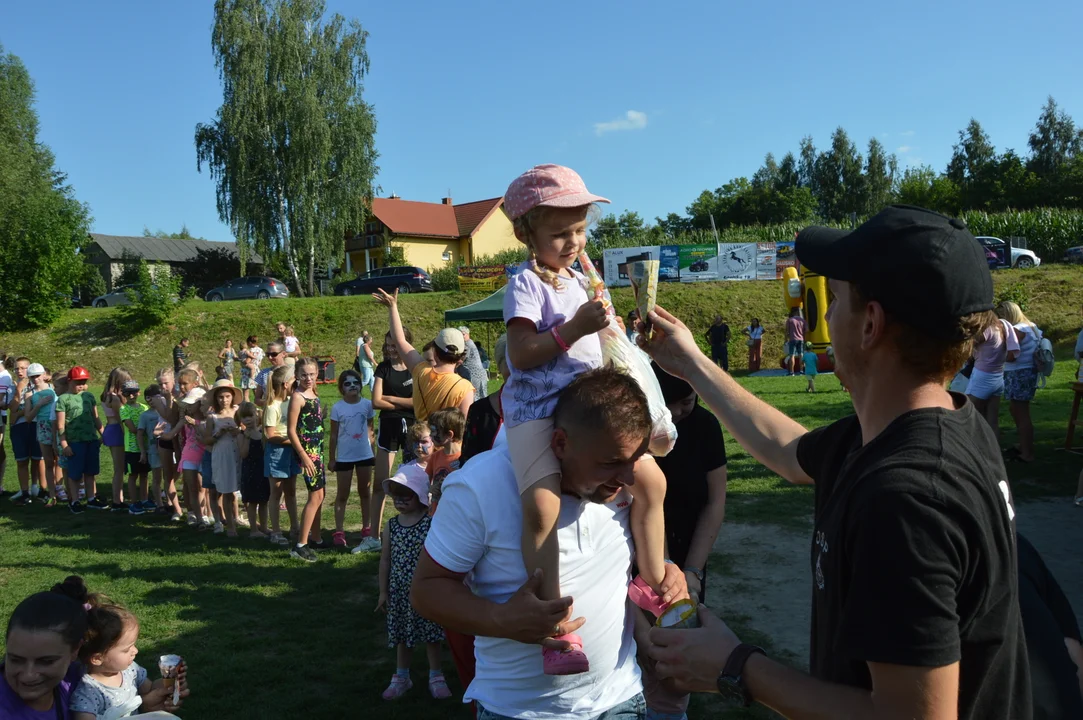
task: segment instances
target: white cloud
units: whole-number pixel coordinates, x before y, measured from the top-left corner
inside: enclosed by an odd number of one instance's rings
[[[896,148],[896,153],[901,154],[905,154],[910,152],[913,148],[907,145],[903,145]]]
[[[906,137],[911,137],[915,135],[915,131],[913,130],[908,130],[901,133],[900,134],[901,136]]]
[[[644,129],[647,125],[647,115],[642,112],[634,110],[630,110],[626,112],[624,117],[607,122],[595,123],[594,126],[595,134],[600,136],[608,132],[619,131],[639,130]]]

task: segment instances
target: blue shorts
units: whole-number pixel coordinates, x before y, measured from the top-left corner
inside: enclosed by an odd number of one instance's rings
[[[41,460],[43,456],[37,437],[36,423],[30,421],[11,426],[10,434],[14,457],[17,462],[21,462],[29,460]]]
[[[211,452],[207,449],[203,455],[200,470],[202,478],[202,487],[205,489],[210,489],[214,488],[212,480],[212,467]]]
[[[788,340],[786,343],[786,351],[788,355],[802,355],[805,351],[805,341],[801,340]]]
[[[264,475],[269,478],[283,478],[294,477],[300,474],[301,468],[295,452],[290,445],[284,445],[264,443]]]
[[[78,483],[85,476],[97,476],[100,472],[100,459],[99,455],[100,443],[96,441],[78,441],[70,442],[69,445],[74,454],[67,458],[68,477]]]

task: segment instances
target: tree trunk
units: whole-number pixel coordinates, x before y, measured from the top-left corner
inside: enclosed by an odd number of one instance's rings
[[[305,297],[305,289],[300,280],[296,263],[293,252],[291,235],[286,223],[286,212],[285,203],[280,193],[279,195],[280,217],[280,231],[287,264],[300,297]]]
[[[308,247],[307,270],[308,289],[310,296],[315,296],[314,281],[314,244],[310,242]]]

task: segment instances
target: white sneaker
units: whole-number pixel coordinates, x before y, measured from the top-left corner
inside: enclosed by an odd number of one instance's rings
[[[21,500],[28,495],[21,490],[16,492],[16,493],[9,497],[9,501],[14,502]]]
[[[373,537],[366,537],[356,547],[351,550],[351,554],[357,554],[382,550],[382,545],[380,541]]]
[[[249,528],[250,526],[249,522],[243,517],[237,517],[236,520],[236,524],[241,527],[245,528]]]
[[[213,530],[214,534],[219,534],[224,533],[224,528],[223,524],[219,522],[215,522]]]
[[[171,521],[174,522],[178,522],[184,520],[184,519],[180,514],[174,513],[171,517]],[[190,522],[190,524],[194,524],[194,520]]]
[[[204,516],[202,519],[204,525],[213,525],[217,523],[212,516]]]
[[[186,525],[192,526],[197,525],[199,521],[197,517],[194,513],[188,513],[186,521]]]

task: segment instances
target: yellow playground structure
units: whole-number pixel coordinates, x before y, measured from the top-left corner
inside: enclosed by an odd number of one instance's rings
[[[805,341],[813,343],[813,351],[818,355],[818,367],[820,371],[834,371],[834,357],[831,348],[826,314],[830,300],[827,285],[827,280],[824,276],[811,272],[804,268],[785,267],[782,278],[784,299],[787,311],[795,307],[801,309],[806,323]],[[782,365],[785,369],[789,358],[782,358]]]

